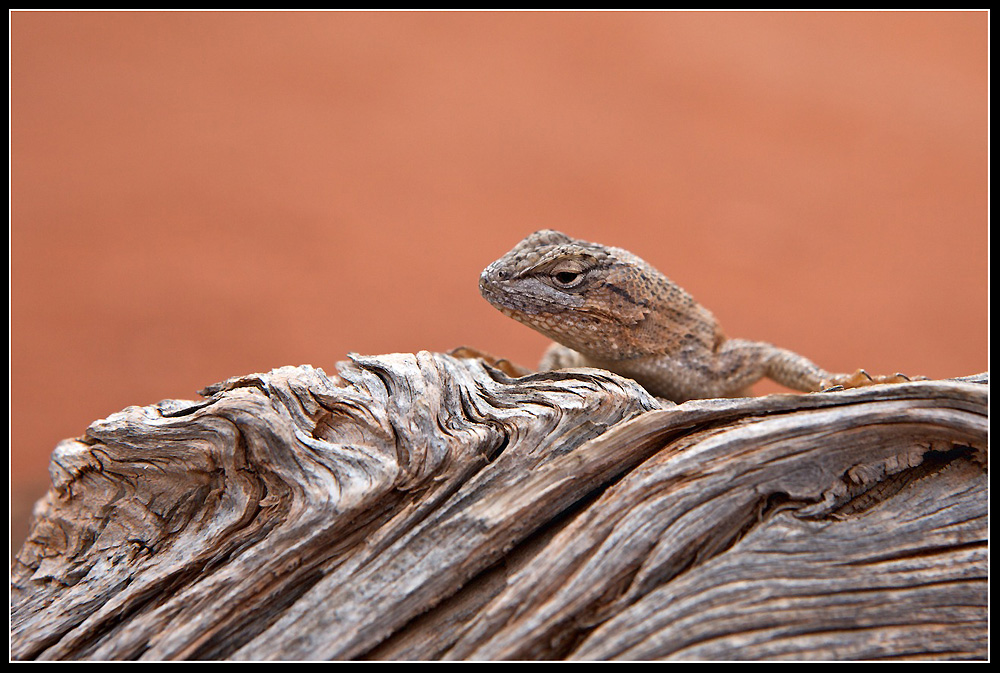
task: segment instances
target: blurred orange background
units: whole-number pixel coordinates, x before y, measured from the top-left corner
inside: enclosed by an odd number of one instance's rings
[[[988,15],[984,12],[583,12],[349,12],[16,12],[10,14],[11,166],[11,545],[15,552],[25,537],[31,505],[48,486],[47,463],[56,443],[125,406],[171,398],[194,399],[199,388],[231,376],[305,362],[331,371],[346,354],[448,349],[467,344],[533,366],[547,340],[496,312],[478,295],[477,274],[525,235],[543,227],[630,249],[664,271],[715,313],[728,335],[771,341],[810,356],[827,369],[953,377],[988,369]]]

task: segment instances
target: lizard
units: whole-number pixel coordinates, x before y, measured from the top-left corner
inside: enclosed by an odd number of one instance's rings
[[[579,367],[599,368],[633,379],[653,395],[679,403],[692,399],[747,396],[751,385],[766,377],[796,391],[813,392],[911,380],[906,375],[872,376],[861,368],[852,374],[829,373],[801,355],[765,342],[726,337],[712,313],[695,301],[690,294],[639,257],[623,249],[577,240],[555,230],[540,230],[528,236],[481,273],[479,285],[482,296],[503,313],[554,340],[539,364],[540,372]]]

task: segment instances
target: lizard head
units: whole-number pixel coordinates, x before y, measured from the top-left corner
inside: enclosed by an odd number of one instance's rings
[[[592,357],[608,360],[636,357],[648,351],[644,339],[646,316],[655,308],[652,304],[661,293],[660,285],[667,280],[646,262],[624,250],[573,239],[559,232],[544,229],[529,235],[505,255],[488,266],[480,275],[480,289],[483,296],[500,311],[572,349]]]

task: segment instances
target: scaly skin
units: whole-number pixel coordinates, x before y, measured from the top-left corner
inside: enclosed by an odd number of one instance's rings
[[[853,374],[836,374],[825,371],[802,356],[767,343],[725,338],[712,314],[685,291],[641,259],[625,250],[577,240],[555,231],[542,230],[527,237],[505,255],[484,270],[479,280],[482,295],[504,314],[555,340],[542,359],[541,371],[572,367],[598,367],[632,378],[653,394],[679,403],[690,399],[743,396],[751,385],[765,376],[795,390],[812,391],[910,380],[901,374],[873,378],[861,369]]]

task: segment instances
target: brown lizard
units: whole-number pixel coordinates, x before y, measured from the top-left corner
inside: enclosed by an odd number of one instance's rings
[[[529,235],[505,255],[488,266],[480,276],[481,295],[502,312],[554,340],[540,363],[540,371],[577,367],[597,367],[634,379],[652,394],[677,402],[702,398],[743,396],[751,385],[765,377],[793,389],[807,392],[910,380],[904,374],[872,377],[862,369],[852,374],[836,374],[825,371],[803,356],[767,343],[725,337],[712,313],[697,303],[692,296],[640,258],[622,249],[576,240],[557,231],[543,230]]]

